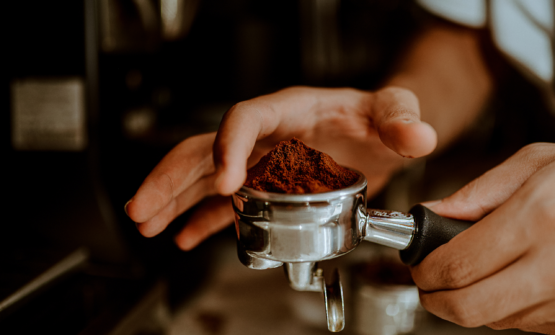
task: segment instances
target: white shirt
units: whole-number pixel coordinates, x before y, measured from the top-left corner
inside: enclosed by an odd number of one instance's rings
[[[489,25],[495,43],[499,50],[504,53],[513,64],[532,80],[553,97],[554,65],[553,39],[554,31],[554,5],[552,0],[490,0],[490,17],[487,16],[486,0],[417,0],[422,7],[434,14],[454,22],[471,27],[479,28]]]

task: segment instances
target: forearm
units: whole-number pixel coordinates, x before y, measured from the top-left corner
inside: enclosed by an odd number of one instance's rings
[[[438,150],[443,149],[460,135],[479,115],[493,88],[493,81],[481,54],[477,33],[469,29],[452,27],[447,25],[435,25],[428,28],[416,39],[399,65],[395,74],[386,82],[386,86],[397,86],[409,89],[415,93],[419,100],[422,120],[430,124],[438,132]]]

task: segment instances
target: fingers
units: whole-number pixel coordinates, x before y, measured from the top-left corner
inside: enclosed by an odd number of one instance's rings
[[[555,280],[555,270],[549,261],[555,257],[552,231],[555,215],[553,211],[555,201],[553,187],[555,180],[555,144],[536,144],[524,148],[505,162],[468,185],[462,190],[431,208],[439,214],[462,219],[483,219],[431,253],[417,266],[411,269],[416,284],[422,289],[421,302],[426,309],[443,318],[467,327],[473,327],[488,324],[495,328],[514,326],[528,330],[548,329],[553,320],[545,314],[549,302],[555,299],[553,284]]]
[[[486,217],[433,252],[419,265],[411,269],[416,284],[422,289],[421,300],[424,307],[438,316],[464,326],[471,327],[494,323],[543,303],[555,300],[555,291],[552,286],[555,281],[555,268],[550,264],[555,255],[555,245],[553,241],[554,203],[555,163],[551,163],[541,169],[528,179],[507,201]],[[543,321],[533,322],[521,316],[522,328],[531,329],[542,322],[553,322],[538,310],[529,316],[539,320],[544,317]]]
[[[174,219],[196,204],[201,201],[204,197],[214,195],[215,193],[214,185],[215,175],[213,174],[201,179],[185,191],[175,197],[161,210],[153,217],[142,223],[136,223],[137,228],[142,235],[146,237],[151,237],[156,235],[163,231]]]
[[[423,307],[439,317],[466,327],[475,327],[501,320],[520,311],[542,303],[545,299],[546,295],[551,293],[551,286],[544,285],[542,277],[538,275],[530,276],[531,273],[537,273],[536,265],[531,256],[525,256],[513,265],[473,285],[461,289],[440,291],[431,293],[421,292],[421,302]]]
[[[555,160],[555,145],[547,143],[535,143],[525,147],[501,164],[470,183],[457,192],[438,203],[424,205],[434,210],[437,214],[458,219],[473,221],[477,221],[501,205],[535,173]]]
[[[416,284],[425,291],[432,291],[461,288],[476,282],[499,271],[513,262],[539,243],[544,249],[552,243],[544,240],[552,235],[545,233],[553,228],[549,226],[553,220],[553,190],[552,186],[555,181],[555,163],[551,163],[532,176],[505,202],[489,215],[432,252],[418,265],[411,270]]]
[[[182,142],[169,152],[147,177],[131,201],[126,206],[126,211],[129,217],[135,222],[142,223],[147,221],[152,218],[173,201],[176,197],[202,177],[214,172],[214,168],[212,154],[212,145],[215,137],[215,133],[211,133],[192,137]]]
[[[522,213],[515,212],[513,202],[508,202],[493,213],[455,237],[446,244],[442,245],[431,253],[419,264],[411,269],[414,280],[418,287],[426,291],[432,291],[461,288],[469,285],[502,269],[517,259],[528,250],[532,242],[525,225],[519,223],[527,220]],[[499,221],[506,226],[501,227]]]
[[[372,93],[351,89],[317,89],[305,87],[293,87],[279,92],[240,103],[231,108],[224,117],[214,144],[214,159],[217,170],[216,188],[221,195],[228,195],[239,189],[246,177],[246,163],[254,148],[256,141],[271,136],[276,141],[289,139],[293,136],[310,138],[315,135],[315,131],[327,125],[338,126],[334,121],[339,119],[344,121],[361,122],[370,119],[371,128],[366,133],[378,132],[381,140],[387,147],[405,157],[418,157],[431,153],[437,144],[437,135],[430,125],[420,121],[418,101],[412,93],[405,89],[391,87]],[[311,138],[316,143],[322,139]],[[348,133],[341,136],[349,137]]]
[[[230,197],[215,196],[217,197],[210,198],[199,206],[199,207],[193,214],[182,231],[174,238],[176,243],[182,250],[191,250],[208,237],[213,234],[221,230],[227,226],[233,221],[234,215]]]
[[[380,138],[385,145],[402,156],[407,157],[420,157],[431,153],[435,148],[437,144],[437,135],[434,129],[427,123],[421,122],[419,105],[417,97],[410,91],[405,89],[393,87],[388,87],[375,93],[375,97],[372,104],[372,118],[376,129],[379,133]]]

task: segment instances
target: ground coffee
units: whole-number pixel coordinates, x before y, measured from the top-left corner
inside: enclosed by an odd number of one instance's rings
[[[344,188],[353,184],[357,181],[358,177],[357,173],[340,166],[328,155],[307,146],[300,140],[294,138],[289,141],[282,141],[272,150],[261,158],[259,162],[248,171],[245,186],[261,191],[281,193],[301,194],[308,193],[319,193]]]

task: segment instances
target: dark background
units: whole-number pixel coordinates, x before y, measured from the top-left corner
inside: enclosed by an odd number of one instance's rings
[[[165,38],[159,19],[160,1],[148,1],[157,20],[150,27],[142,21],[137,1],[66,1],[14,1],[3,9],[4,30],[1,103],[2,109],[2,144],[4,172],[4,216],[0,222],[0,299],[5,299],[79,248],[89,255],[85,262],[60,274],[7,308],[0,309],[0,332],[32,333],[54,330],[57,334],[100,333],[115,326],[160,280],[165,283],[171,309],[185,301],[211,272],[210,261],[220,235],[231,236],[233,232],[230,228],[188,253],[178,251],[171,238],[185,222],[187,212],[159,236],[149,239],[141,237],[123,211],[123,206],[157,162],[175,145],[189,136],[215,130],[223,113],[237,102],[293,85],[304,85],[374,89],[382,81],[423,24],[436,19],[425,13],[410,1],[376,0],[298,1],[215,0],[195,1],[189,30],[176,40]],[[464,183],[511,154],[522,145],[539,140],[553,141],[552,122],[537,91],[504,62],[489,43],[488,32],[484,31],[484,52],[495,66],[498,88],[480,123],[447,153],[427,162],[426,169],[411,186],[414,201],[420,201],[436,186],[451,178],[442,171],[464,167]],[[85,82],[88,143],[83,151],[16,151],[11,144],[11,83],[28,78],[58,78],[67,76],[80,78]],[[114,41],[107,47],[103,25],[107,11],[115,18],[112,22]],[[138,130],[129,125],[138,118],[146,121],[146,126]],[[377,206],[384,205],[385,193],[373,200]],[[155,327],[142,333],[158,333]],[[476,167],[476,161],[488,162]]]

